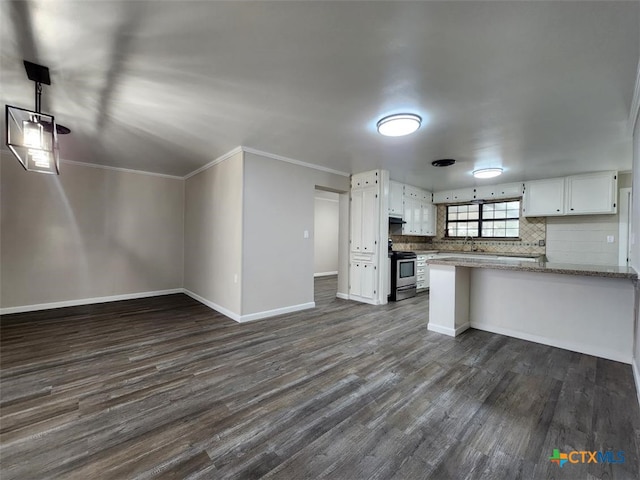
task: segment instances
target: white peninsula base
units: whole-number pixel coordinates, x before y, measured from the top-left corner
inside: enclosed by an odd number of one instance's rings
[[[600,276],[493,269],[489,267],[479,268],[452,265],[430,264],[429,330],[454,336],[470,327],[631,364],[632,359],[634,306],[634,283],[626,278],[613,278]]]

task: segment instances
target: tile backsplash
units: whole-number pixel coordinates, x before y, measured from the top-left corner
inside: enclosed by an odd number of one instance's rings
[[[546,217],[531,217],[527,218],[520,216],[520,240],[488,240],[474,239],[474,245],[477,249],[485,252],[536,255],[544,255],[546,251],[546,246],[540,246],[540,242],[546,243]],[[407,251],[416,250],[469,251],[471,246],[462,239],[451,240],[444,237],[446,210],[445,205],[438,205],[437,214],[436,237],[431,237],[396,235],[391,235],[394,245],[394,250]]]
[[[389,235],[393,242],[393,249],[397,251],[415,251],[436,250],[437,248],[432,243],[432,237],[401,235],[392,235]]]

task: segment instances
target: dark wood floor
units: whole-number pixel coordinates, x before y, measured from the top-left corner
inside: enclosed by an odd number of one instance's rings
[[[136,478],[413,479],[639,479],[640,416],[630,366],[472,329],[455,339],[426,331],[428,298],[427,294],[379,308],[335,299],[335,278],[322,278],[316,282],[318,309],[239,325],[183,295],[178,295],[4,316],[1,327],[1,480],[48,478],[106,479]],[[567,464],[562,469],[548,460],[555,448],[563,452],[574,450],[624,450],[624,464]]]

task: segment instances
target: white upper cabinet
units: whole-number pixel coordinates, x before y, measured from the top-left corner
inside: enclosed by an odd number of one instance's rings
[[[605,171],[559,178],[526,182],[525,187],[523,214],[528,217],[533,216],[582,215],[591,214],[613,214],[617,212],[617,172],[611,171]]]
[[[357,253],[367,253],[372,254],[376,252],[376,234],[379,202],[378,201],[378,188],[375,184],[371,187],[354,189],[351,193],[351,251]]]
[[[450,203],[467,202],[473,200],[475,197],[475,188],[466,188],[464,189],[460,189],[447,191],[437,192],[433,194],[433,203]]]
[[[403,205],[404,185],[398,182],[394,181],[389,181],[389,209],[388,211],[390,216],[399,217],[403,216]]]
[[[405,222],[402,226],[402,235],[431,236],[435,235],[435,229],[432,199],[432,193],[414,186],[404,185],[403,208],[403,218]]]
[[[459,189],[451,191],[450,193],[453,202],[467,202],[475,199],[475,188],[465,188],[463,189]]]
[[[527,182],[525,184],[523,208],[523,214],[525,217],[538,216],[555,216],[564,214],[564,207],[565,183],[564,178],[554,178],[556,179],[539,180]]]
[[[438,204],[452,202],[452,196],[451,191],[443,191],[439,192],[434,192],[433,197],[433,203]]]
[[[495,185],[485,185],[477,187],[438,192],[433,194],[433,203],[437,204],[448,203],[453,203],[468,202],[474,200],[486,200],[514,198],[522,197],[523,185],[521,182]]]
[[[571,215],[594,214],[615,214],[617,211],[617,172],[597,172],[595,173],[566,177],[566,214]]]
[[[495,185],[481,186],[476,187],[475,192],[475,199],[487,200],[513,198],[517,198],[522,197],[523,185],[520,181],[516,183],[512,183]]]
[[[405,222],[402,226],[402,235],[420,235],[420,231],[421,211],[420,213],[421,204],[419,199],[412,197],[405,197],[404,202],[404,214],[403,218]]]
[[[428,203],[422,203],[421,208],[421,235],[428,236],[436,236],[436,205],[435,205],[429,201]]]
[[[380,183],[379,172],[376,170],[370,171],[352,175],[351,182],[351,188],[353,189],[370,187],[371,186],[376,186]]]

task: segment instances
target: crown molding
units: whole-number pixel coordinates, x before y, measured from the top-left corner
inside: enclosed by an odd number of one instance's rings
[[[298,160],[291,158],[278,155],[244,146],[238,146],[199,168],[183,176],[172,175],[146,171],[104,165],[91,163],[60,159],[60,163],[122,172],[140,174],[175,179],[185,180],[226,160],[241,152],[249,153],[284,162],[324,172],[347,177],[351,177],[349,173]],[[12,153],[3,148],[2,152]]]
[[[243,151],[242,147],[239,146],[226,153],[212,161],[182,177],[185,180],[226,160],[239,153]]]
[[[65,164],[99,169],[117,171],[126,173],[130,173],[174,179],[183,180],[183,176],[165,174],[154,172],[117,167],[99,164],[69,160],[61,158],[59,163]],[[4,148],[0,148],[0,153],[4,155],[5,154],[11,157],[13,156],[12,152]]]
[[[139,170],[96,164],[84,162],[72,161],[73,160],[60,159],[60,163],[93,168],[116,171],[121,172],[138,174],[172,179],[183,180],[182,176],[171,175]]]
[[[266,152],[251,148],[252,147],[241,146],[241,148],[244,152],[262,156],[273,159],[313,169],[346,177],[350,177],[349,173],[305,162],[287,157],[282,156]]]

